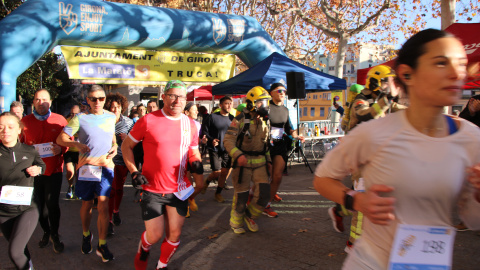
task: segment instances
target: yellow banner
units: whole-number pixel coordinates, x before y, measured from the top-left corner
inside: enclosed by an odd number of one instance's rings
[[[234,76],[235,60],[235,55],[173,52],[164,52],[150,51],[94,48],[80,47],[62,46],[61,50],[67,62],[67,67],[70,79],[81,79],[84,83],[89,81],[97,83],[108,84],[162,84],[170,80],[180,80],[186,82],[222,82]]]
[[[341,90],[337,91],[332,91],[331,94],[332,106],[334,101],[335,101],[341,106],[345,105],[344,104],[343,99],[344,101],[343,94],[344,96],[344,91]]]

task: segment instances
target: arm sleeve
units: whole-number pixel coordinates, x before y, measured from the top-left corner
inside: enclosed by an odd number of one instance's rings
[[[41,158],[39,154],[36,150],[33,150],[35,156],[34,157],[33,165],[40,166],[42,169],[41,174],[45,173],[46,168],[46,164],[44,162]]]
[[[469,182],[465,180],[464,184],[460,198],[458,202],[459,214],[460,218],[465,224],[469,228],[473,230],[480,230],[480,204],[474,197],[476,190]]]
[[[212,115],[210,115],[203,121],[202,128],[202,134],[205,135],[208,140],[208,144],[211,144],[211,142],[214,138],[210,135],[212,119]]]
[[[136,122],[133,126],[128,135],[135,143],[137,143],[143,140],[146,133],[147,127],[147,117],[145,116],[136,121]]]
[[[289,115],[287,118],[287,120],[284,126],[284,130],[286,135],[288,136],[292,135],[291,134],[295,129],[296,128],[292,127],[292,123]]]
[[[330,151],[328,152],[324,159],[315,170],[315,175],[319,177],[326,177],[336,179],[340,181],[346,176],[356,171],[364,165],[366,164],[371,153],[375,153],[373,141],[368,133],[369,125],[364,125],[362,124],[355,129],[346,136],[342,138],[342,142]]]
[[[236,147],[236,144],[237,138],[242,128],[241,123],[237,118],[233,118],[232,122],[225,135],[224,142],[224,146],[229,155],[231,156],[234,161],[241,155],[244,153],[240,150],[240,149]]]

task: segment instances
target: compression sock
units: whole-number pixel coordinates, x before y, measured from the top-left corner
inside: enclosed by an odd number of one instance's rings
[[[179,241],[175,243],[169,241],[165,238],[161,246],[161,251],[160,258],[157,265],[157,268],[161,268],[166,267],[170,259],[173,255],[178,247],[180,243],[180,241]]]

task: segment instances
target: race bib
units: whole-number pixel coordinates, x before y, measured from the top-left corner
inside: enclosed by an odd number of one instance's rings
[[[84,166],[80,167],[78,180],[85,181],[90,181],[99,182],[101,181],[102,171],[102,166],[84,165]]]
[[[49,143],[37,144],[33,145],[39,154],[41,158],[51,157],[54,156],[53,151],[53,146],[51,142],[47,142]]]
[[[190,186],[183,188],[181,190],[179,185],[179,190],[173,194],[176,196],[176,197],[183,201],[187,199],[187,198],[191,196],[194,191],[194,189],[192,185],[188,185]]]
[[[281,139],[283,138],[284,130],[283,128],[273,127],[271,127],[271,138],[276,139]]]
[[[358,181],[354,181],[354,190],[357,191],[361,192],[365,192],[365,182],[363,178],[359,178]]]
[[[451,269],[453,250],[453,246],[456,232],[454,228],[450,227],[436,226],[413,225],[399,224],[397,230],[390,256],[389,269],[395,270],[406,269]]]
[[[0,203],[15,205],[31,205],[31,201],[34,187],[29,187],[15,186],[5,185],[4,187],[3,185],[0,195]]]

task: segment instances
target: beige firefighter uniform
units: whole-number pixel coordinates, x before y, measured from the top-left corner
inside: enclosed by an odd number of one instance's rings
[[[224,140],[224,147],[232,158],[233,163],[232,180],[234,187],[234,194],[230,222],[231,228],[239,228],[243,226],[245,216],[253,219],[259,216],[266,206],[270,198],[270,190],[269,179],[267,171],[267,162],[271,162],[270,156],[268,149],[269,128],[266,122],[259,118],[257,118],[255,113],[251,113],[245,108],[243,113],[235,117],[227,131]],[[236,166],[236,161],[241,155],[245,156],[248,162],[246,166],[242,167]],[[252,201],[247,205],[251,181],[255,187]],[[244,125],[249,125],[247,130],[243,133]]]

